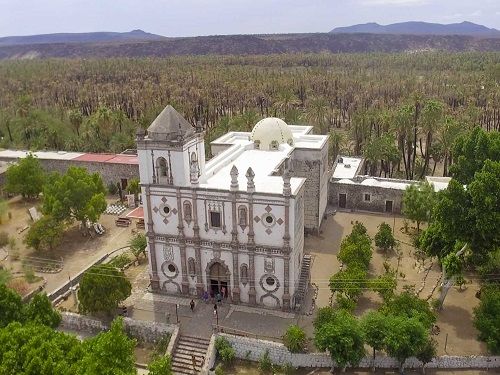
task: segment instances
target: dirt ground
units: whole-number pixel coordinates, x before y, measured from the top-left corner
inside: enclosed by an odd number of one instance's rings
[[[339,271],[339,263],[336,257],[342,238],[349,234],[355,221],[361,221],[366,227],[372,239],[383,221],[394,227],[395,238],[400,241],[401,257],[399,261],[395,251],[387,255],[378,250],[374,250],[369,271],[371,275],[375,276],[384,272],[384,261],[390,262],[391,267],[398,270],[398,291],[405,285],[414,285],[417,291],[424,285],[419,296],[424,299],[437,297],[439,292],[437,287],[433,292],[434,287],[439,283],[440,271],[439,266],[428,258],[423,264],[415,259],[410,237],[403,233],[403,217],[366,213],[338,212],[326,220],[322,226],[320,236],[310,236],[305,239],[305,251],[313,256],[313,261],[311,273],[311,282],[318,286],[318,297],[316,303],[318,307],[329,306],[331,294],[328,283],[330,276]],[[472,323],[473,309],[480,301],[474,296],[479,287],[477,276],[469,273],[466,277],[467,283],[463,289],[452,288],[449,292],[444,303],[443,310],[439,312],[437,322],[440,333],[434,337],[438,342],[438,354],[469,355],[483,354],[487,352],[485,345],[476,339],[477,333]],[[365,291],[360,299],[355,313],[360,316],[367,310],[377,308],[382,301],[376,292]],[[305,328],[312,333],[312,328],[310,324]]]
[[[114,222],[117,216],[102,214],[99,222],[105,227],[106,231],[102,236],[82,236],[77,223],[67,230],[60,246],[49,252],[40,253],[26,247],[23,241],[28,229],[22,230],[33,223],[27,210],[32,207],[39,207],[40,201],[26,201],[18,197],[8,200],[8,208],[11,218],[5,217],[0,226],[0,231],[5,231],[16,240],[16,249],[7,249],[10,255],[15,254],[19,257],[16,261],[11,255],[0,263],[6,268],[10,269],[12,273],[22,272],[22,263],[27,257],[31,257],[32,264],[42,266],[50,266],[62,262],[63,266],[60,272],[54,273],[36,273],[36,275],[44,278],[46,282],[45,290],[49,293],[56,289],[87,266],[92,263],[106,253],[121,247],[126,246],[132,235],[136,230],[134,221],[130,227],[117,227]],[[108,203],[115,203],[116,199],[108,199]],[[31,289],[39,285],[34,283]],[[121,215],[125,216],[128,210]]]

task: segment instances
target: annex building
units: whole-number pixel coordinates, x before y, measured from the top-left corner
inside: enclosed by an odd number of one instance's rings
[[[328,136],[312,135],[312,126],[290,126],[280,119],[268,118],[259,121],[251,132],[230,132],[211,143],[213,158],[206,162],[203,132],[195,129],[171,106],[167,106],[147,129],[147,134],[140,130],[137,135],[137,148],[149,253],[151,288],[157,292],[199,295],[206,291],[216,293],[224,288],[232,302],[286,309],[294,308],[299,287],[299,275],[303,258],[304,231],[318,231],[326,208],[328,191]]]

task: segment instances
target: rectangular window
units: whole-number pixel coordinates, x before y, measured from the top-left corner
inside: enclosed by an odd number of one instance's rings
[[[366,202],[370,202],[371,200],[371,195],[369,194],[364,194],[364,201]]]
[[[211,211],[210,214],[210,226],[214,228],[221,228],[221,213],[219,212],[215,212]]]

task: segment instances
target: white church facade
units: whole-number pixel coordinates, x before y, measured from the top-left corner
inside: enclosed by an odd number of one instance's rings
[[[212,142],[211,149],[214,157],[206,162],[203,132],[197,132],[172,106],[167,106],[148,128],[147,133],[137,132],[137,144],[148,246],[151,287],[155,292],[172,294],[199,295],[206,291],[216,293],[226,288],[228,298],[234,303],[242,303],[289,310],[294,304],[303,254],[305,230],[315,231],[319,228],[327,204],[328,166],[328,136],[311,134],[312,126],[289,126],[278,118],[267,118],[257,123],[251,133],[231,132]]]

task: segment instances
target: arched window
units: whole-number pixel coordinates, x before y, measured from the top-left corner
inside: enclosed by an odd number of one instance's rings
[[[242,284],[245,285],[248,283],[248,267],[246,264],[242,264],[240,268],[240,279]]]
[[[238,210],[239,224],[239,225],[243,226],[247,226],[248,224],[247,215],[247,210],[246,206],[239,206]]]
[[[275,150],[277,150],[279,147],[279,143],[275,140],[273,140],[270,145],[270,149]]]
[[[162,182],[163,183],[167,182],[168,174],[168,170],[166,158],[160,157],[156,159],[156,171],[158,178],[158,182]]]
[[[184,201],[183,206],[184,215],[184,219],[188,222],[190,222],[192,219],[192,207],[191,202],[187,201]]]
[[[194,277],[196,276],[196,271],[195,262],[194,258],[189,258],[188,261],[188,272],[189,276]]]

